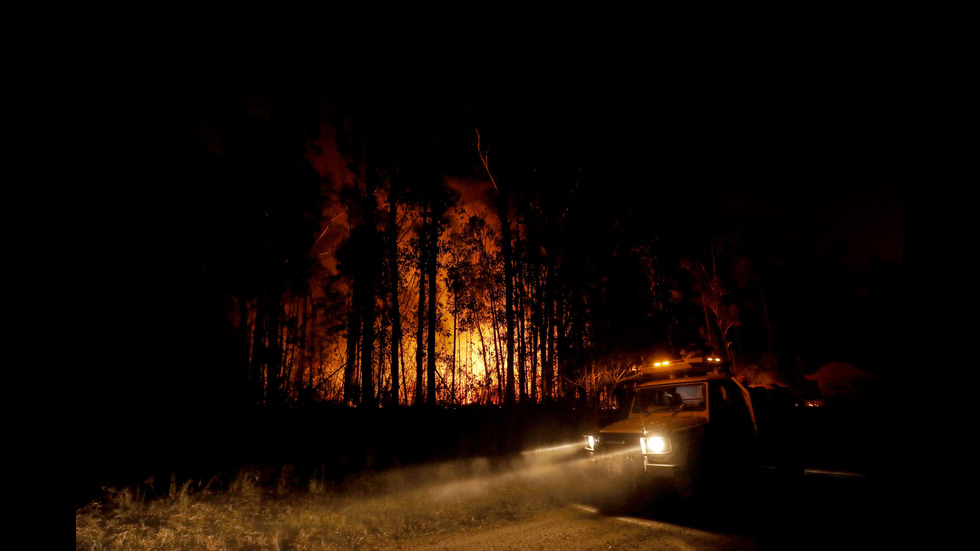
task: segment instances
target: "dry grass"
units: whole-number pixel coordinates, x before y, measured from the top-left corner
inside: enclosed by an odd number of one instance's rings
[[[296,478],[287,468],[271,483],[260,485],[262,478],[256,469],[244,469],[231,481],[171,481],[165,492],[157,489],[151,480],[137,487],[109,490],[104,498],[76,510],[76,550],[180,549],[199,550],[264,550],[381,549],[433,534],[454,533],[487,523],[519,521],[556,504],[580,478],[569,472],[570,464],[557,469],[551,462],[519,457],[503,465],[477,460],[403,469],[360,476],[338,487],[316,477],[304,488],[295,487]]]

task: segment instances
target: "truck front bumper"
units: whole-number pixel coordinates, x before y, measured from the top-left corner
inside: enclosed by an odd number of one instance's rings
[[[677,464],[670,462],[659,462],[651,461],[648,456],[643,456],[643,469],[645,473],[661,476],[670,476],[674,475],[678,467]]]

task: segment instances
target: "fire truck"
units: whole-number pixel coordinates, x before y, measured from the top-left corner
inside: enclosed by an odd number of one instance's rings
[[[696,490],[700,485],[739,476],[757,463],[759,431],[749,391],[733,377],[728,362],[714,357],[699,357],[658,362],[637,368],[635,372],[636,386],[628,416],[586,436],[586,453],[594,464],[603,466],[607,471],[641,480],[667,481],[684,490]]]

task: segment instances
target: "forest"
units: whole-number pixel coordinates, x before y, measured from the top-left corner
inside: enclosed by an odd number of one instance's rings
[[[368,408],[562,403],[614,408],[615,387],[632,367],[664,357],[715,354],[730,359],[736,374],[757,385],[778,384],[804,392],[803,376],[830,361],[847,361],[883,378],[897,369],[902,339],[902,185],[889,144],[891,103],[872,70],[783,64],[774,59],[755,66],[676,67],[655,77],[627,62],[581,66],[578,61],[494,65],[327,58],[309,52],[212,47],[145,51],[84,47],[70,54],[72,70],[65,78],[63,141],[71,168],[57,189],[66,209],[58,214],[68,252],[59,254],[70,306],[66,342],[77,407],[93,404],[112,409],[183,404],[280,406],[325,403]]]

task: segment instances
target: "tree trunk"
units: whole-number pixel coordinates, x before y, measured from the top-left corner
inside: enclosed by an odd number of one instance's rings
[[[543,349],[539,342],[542,338],[544,334],[542,327],[543,295],[542,290],[543,286],[541,282],[540,266],[535,263],[534,270],[534,275],[532,280],[534,291],[532,302],[531,345],[532,350],[531,357],[531,399],[535,404],[538,400],[538,395],[537,372],[539,351]]]
[[[517,272],[518,276],[517,295],[516,299],[518,316],[518,365],[519,401],[522,405],[528,401],[526,361],[525,322],[525,299],[526,291],[524,283],[523,270],[523,266],[518,266]]]
[[[402,334],[399,304],[399,285],[397,229],[397,203],[394,196],[394,188],[389,192],[389,265],[391,292],[391,303],[390,312],[392,327],[392,334],[390,348],[391,396],[391,405],[397,406],[399,402],[399,354]]]
[[[478,318],[476,325],[480,339],[482,356],[483,358],[485,375],[484,379],[485,393],[487,405],[490,405],[490,371],[487,356],[486,346],[481,324]]]
[[[563,293],[557,296],[555,301],[556,345],[553,354],[552,364],[557,376],[557,386],[556,391],[559,400],[563,400],[566,396],[566,374],[567,358],[568,354],[566,318],[565,309],[566,305],[566,301]]]
[[[426,213],[423,209],[421,224],[418,233],[418,267],[419,289],[417,315],[416,368],[416,382],[414,404],[420,407],[424,402],[424,381],[423,376],[424,370],[425,350],[424,346],[425,308],[426,288],[425,290],[426,264]]]
[[[344,402],[349,405],[358,403],[358,388],[356,382],[356,368],[357,364],[356,360],[360,339],[360,321],[356,307],[353,304],[348,314],[347,351],[344,372]]]
[[[267,391],[266,398],[267,402],[275,404],[280,402],[280,378],[282,346],[280,335],[280,319],[282,307],[282,291],[274,290],[269,293],[267,339],[268,337],[268,349],[266,355],[266,375]]]
[[[378,308],[378,329],[376,332],[377,368],[375,371],[374,384],[376,399],[376,404],[390,404],[390,397],[388,394],[390,387],[389,373],[387,369],[383,369],[383,366],[389,366],[390,362],[386,363],[385,353],[391,349],[387,342],[388,313],[390,312],[386,299],[383,304]]]
[[[367,252],[363,260],[363,272],[358,279],[361,295],[360,305],[362,322],[361,368],[361,405],[367,407],[374,407],[376,404],[373,381],[373,356],[375,345],[376,300],[375,289],[380,259],[377,253],[381,251],[376,223],[375,213],[377,206],[375,198],[376,184],[373,170],[367,169],[365,173],[366,187],[363,212],[363,229],[365,236]]]
[[[300,381],[303,391],[303,401],[307,403],[311,403],[315,401],[313,384],[314,366],[318,357],[320,342],[315,333],[317,325],[316,309],[314,303],[313,293],[311,292],[308,296],[306,303],[306,310],[307,316],[304,316],[304,339],[307,344],[306,349],[303,375],[305,380]]]
[[[429,284],[428,295],[429,299],[427,305],[428,309],[427,370],[427,382],[428,390],[426,402],[429,406],[434,406],[436,402],[436,386],[435,382],[436,362],[436,353],[437,307],[436,301],[437,297],[438,239],[439,228],[434,216],[429,217],[429,237],[427,241],[428,255],[428,278]]]
[[[708,347],[717,353],[718,349],[715,343],[713,325],[710,320],[705,289],[705,284],[701,274],[702,267],[699,261],[695,265],[695,269],[697,273],[699,289],[701,295],[701,299],[705,320],[705,329]]]
[[[264,397],[264,384],[262,374],[262,366],[261,359],[263,355],[263,341],[262,332],[264,329],[264,324],[262,321],[261,311],[258,305],[260,301],[256,301],[254,321],[251,325],[251,350],[248,354],[249,364],[249,378],[250,390],[254,402],[258,403],[263,401]],[[242,311],[243,327],[247,329],[249,327],[248,320],[249,315],[247,303],[242,301]]]
[[[451,376],[451,403],[456,404],[456,368],[457,346],[458,322],[459,299],[458,298],[458,288],[454,286],[452,290],[453,292],[453,341],[452,345]]]
[[[507,195],[498,190],[497,207],[502,229],[501,236],[501,244],[504,267],[505,297],[506,348],[507,352],[506,365],[507,369],[506,382],[505,403],[513,403],[515,399],[515,384],[514,361],[515,349],[514,342],[515,334],[514,295],[513,253],[511,239],[511,231],[508,213]]]
[[[553,389],[554,319],[554,268],[548,265],[544,295],[543,327],[545,332],[541,339],[542,349],[542,402],[550,401],[554,398]]]
[[[503,403],[504,393],[503,387],[504,379],[502,369],[503,362],[501,357],[500,342],[500,334],[496,308],[496,304],[492,297],[492,292],[490,296],[491,308],[491,325],[493,337],[495,366],[497,386],[498,387],[497,398],[497,404]]]

